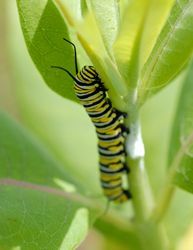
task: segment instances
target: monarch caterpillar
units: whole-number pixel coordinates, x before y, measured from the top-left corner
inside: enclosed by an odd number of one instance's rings
[[[65,39],[63,39],[72,45],[74,49],[75,63],[76,76],[74,76],[65,68],[58,66],[52,66],[52,68],[60,69],[66,72],[74,81],[74,87],[75,93],[79,100],[86,110],[91,120],[95,127],[98,140],[98,148],[99,158],[100,174],[101,184],[104,194],[108,199],[109,201],[113,201],[117,203],[123,202],[132,197],[130,191],[123,188],[123,182],[122,178],[124,172],[129,172],[129,169],[126,164],[125,160],[126,156],[125,145],[125,136],[128,132],[123,123],[124,114],[113,107],[111,102],[106,93],[107,91],[101,79],[93,66],[84,66],[80,72],[78,69],[76,47],[73,43]]]

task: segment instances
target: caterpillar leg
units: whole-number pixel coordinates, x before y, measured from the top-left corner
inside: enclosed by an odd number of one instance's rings
[[[99,77],[96,77],[94,82],[96,85],[95,86],[99,91],[102,90],[103,92],[107,92],[108,90],[105,86],[104,84]]]
[[[128,165],[125,163],[123,164],[124,168],[124,170],[128,175],[130,173],[130,169]]]
[[[115,109],[118,116],[125,118],[129,117],[127,116],[129,115],[125,112],[123,112],[119,110]]]
[[[122,132],[123,136],[126,137],[128,137],[126,136],[130,133],[130,129],[123,124],[120,124],[120,125]]]
[[[100,85],[96,88],[100,91],[107,92],[109,90],[103,85],[105,84],[102,84]]]
[[[123,190],[123,194],[126,196],[127,200],[132,198],[132,195],[130,191],[128,190]]]

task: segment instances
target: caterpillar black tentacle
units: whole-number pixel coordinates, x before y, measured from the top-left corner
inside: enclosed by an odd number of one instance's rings
[[[92,66],[84,66],[81,71],[78,71],[78,66],[76,54],[76,46],[68,40],[63,39],[72,45],[74,49],[75,61],[75,66],[76,76],[73,76],[69,71],[62,67],[56,66],[51,67],[63,70],[74,80],[74,87],[75,93],[79,100],[86,110],[92,121],[96,129],[98,140],[98,147],[101,185],[104,193],[109,201],[113,201],[117,203],[123,202],[131,198],[131,194],[130,191],[123,188],[123,180],[122,178],[124,173],[129,173],[130,171],[126,163],[125,137],[130,132],[124,125],[124,117],[126,117],[126,113],[121,112],[113,107],[111,101],[106,94],[107,90],[104,85],[94,67]]]

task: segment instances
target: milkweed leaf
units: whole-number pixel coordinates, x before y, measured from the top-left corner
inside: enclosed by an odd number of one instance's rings
[[[143,103],[145,99],[158,91],[169,83],[184,67],[190,58],[192,54],[193,48],[193,3],[191,0],[177,0],[174,5],[171,11],[166,23],[163,28],[147,61],[144,66],[142,70],[142,75],[139,88],[139,103]]]
[[[39,249],[45,247],[48,249],[59,249],[61,245],[66,246],[75,246],[79,245],[86,235],[88,230],[89,220],[89,210],[79,202],[70,199],[69,187],[65,191],[58,185],[57,178],[61,183],[70,182],[73,186],[72,180],[62,167],[38,141],[19,125],[3,113],[0,113],[0,171],[0,214],[1,218],[0,223],[0,246],[6,249],[11,249],[11,247],[20,247],[23,249]]]
[[[21,0],[17,0],[18,9],[20,18],[21,25],[29,53],[35,64],[45,81],[48,86],[56,92],[61,95],[73,101],[77,101],[73,89],[73,84],[72,80],[68,75],[63,72],[57,70],[51,69],[52,65],[62,66],[66,68],[73,73],[75,73],[74,64],[74,56],[72,47],[66,44],[63,40],[64,37],[69,40],[69,32],[68,27],[64,20],[64,19],[55,4],[50,0],[43,0],[41,1],[37,0],[29,1]]]
[[[98,26],[101,33],[101,35],[107,50],[111,53],[112,46],[113,44],[118,31],[120,19],[119,12],[118,4],[116,0],[106,0],[102,1],[92,0],[88,0],[89,6],[90,6],[90,10],[92,10],[96,20],[96,22]]]
[[[140,44],[143,30],[143,26],[145,21],[145,16],[147,13],[148,1],[140,0],[142,1],[134,1],[129,4],[125,10],[118,35],[113,47],[115,58],[119,69],[121,73],[125,79],[129,87],[130,88],[135,87],[137,83],[138,76],[139,70]]]

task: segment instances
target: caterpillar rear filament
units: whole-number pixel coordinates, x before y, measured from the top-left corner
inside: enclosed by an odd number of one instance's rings
[[[78,72],[78,66],[77,62],[76,49],[75,45],[68,40],[63,39],[72,45],[74,49],[76,76],[74,76],[65,68],[57,66],[53,66],[51,67],[63,70],[68,73],[70,77],[74,80],[74,87],[75,93],[81,103],[84,107],[96,129],[98,140],[98,148],[99,158],[100,174],[101,184],[104,193],[108,200],[120,203],[125,201],[132,197],[129,190],[123,188],[123,180],[122,178],[124,173],[129,171],[125,161],[126,156],[125,147],[125,137],[127,130],[123,124],[124,118],[123,113],[113,108],[112,104],[106,93],[107,91],[101,79],[93,66],[84,66],[81,71]]]

